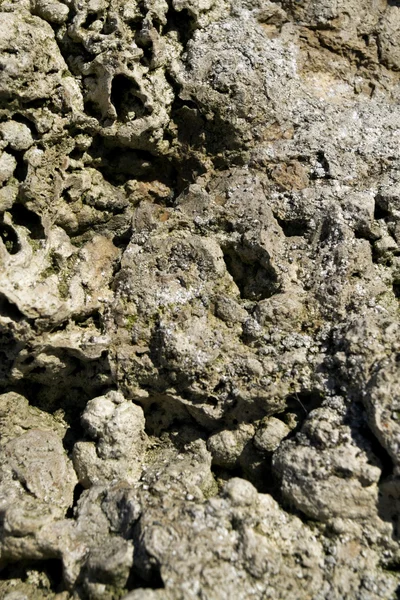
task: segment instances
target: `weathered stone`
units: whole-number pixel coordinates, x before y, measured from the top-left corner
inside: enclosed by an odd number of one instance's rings
[[[132,485],[140,478],[146,443],[146,437],[144,431],[145,420],[142,409],[128,401],[118,392],[110,392],[105,396],[96,398],[89,401],[82,416],[82,423],[88,434],[96,442],[77,442],[74,447],[73,457],[74,465],[81,484],[85,487],[90,487],[95,484],[118,480],[126,481]]]
[[[390,600],[398,595],[400,555],[398,522],[400,505],[398,380],[400,269],[400,192],[399,131],[400,8],[395,0],[304,0],[4,0],[0,5],[0,526],[0,598],[57,600],[234,598]]]

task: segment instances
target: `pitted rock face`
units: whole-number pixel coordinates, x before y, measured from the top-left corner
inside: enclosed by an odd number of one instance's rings
[[[166,2],[152,3],[145,8],[136,2],[116,2],[111,5],[107,2],[72,2],[71,9],[75,14],[70,24],[66,26],[66,51],[75,52],[70,61],[75,73],[81,76],[86,111],[100,124],[100,131],[106,137],[112,137],[124,145],[136,148],[148,145],[161,148],[163,132],[169,120],[169,111],[174,95],[164,73],[165,65],[179,53],[180,47],[175,35],[161,35],[161,28],[166,26],[168,6]],[[148,143],[142,143],[146,137]]]
[[[234,598],[396,600],[400,589],[400,510],[398,381],[400,270],[399,56],[400,6],[396,0],[284,1],[250,0],[4,0],[0,7],[0,597],[9,600],[226,599]]]

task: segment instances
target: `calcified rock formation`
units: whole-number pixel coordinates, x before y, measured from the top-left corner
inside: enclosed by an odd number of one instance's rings
[[[400,592],[399,508],[400,504],[400,154],[400,2],[394,0],[34,0],[0,0],[0,516],[0,598],[6,600],[180,600],[195,599],[395,600]]]

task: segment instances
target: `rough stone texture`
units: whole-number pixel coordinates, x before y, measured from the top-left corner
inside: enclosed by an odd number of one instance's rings
[[[82,415],[82,424],[89,434],[96,442],[79,441],[74,445],[73,454],[74,467],[82,485],[89,488],[100,482],[105,483],[123,479],[132,485],[140,479],[142,468],[141,461],[143,457],[145,446],[145,436],[144,429],[145,421],[142,409],[128,401],[118,392],[110,392],[105,396],[93,399],[89,401]]]
[[[399,390],[400,288],[400,2],[394,0],[48,0],[2,0],[0,12],[0,600],[175,600],[198,599],[395,600],[400,595],[400,394]]]

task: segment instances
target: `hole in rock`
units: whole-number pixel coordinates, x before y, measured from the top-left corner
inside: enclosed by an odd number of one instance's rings
[[[198,109],[197,103],[193,100],[188,99],[182,100],[179,96],[180,91],[182,86],[178,86],[175,82],[170,76],[166,76],[167,80],[170,85],[175,89],[177,96],[176,96],[172,105],[172,112],[176,112],[182,109],[188,109],[193,111],[197,111]],[[202,120],[203,125],[207,121]]]
[[[47,373],[47,371],[46,367],[42,366],[37,366],[33,368],[29,371],[30,376],[35,375],[41,375]]]
[[[142,522],[141,518],[133,527],[132,538],[135,547],[134,560],[126,586],[128,590],[132,590],[142,588],[161,589],[165,587],[164,583],[161,576],[160,565],[158,559],[147,552],[144,539]]]
[[[4,223],[0,223],[0,236],[5,246],[8,253],[13,255],[19,252],[21,248],[18,238],[17,234],[14,229],[10,226]]]
[[[320,233],[319,241],[322,245],[323,242],[327,241],[334,232],[334,226],[330,219],[328,218],[323,221]]]
[[[96,103],[91,100],[85,100],[84,103],[85,111],[88,115],[97,119],[101,117],[101,112],[99,108]]]
[[[390,215],[390,213],[387,207],[387,203],[382,196],[378,195],[375,198],[374,218],[375,220],[384,219],[388,218]]]
[[[68,406],[67,404],[67,410],[65,414],[65,421],[69,424],[65,434],[63,438],[63,444],[64,448],[69,455],[73,450],[75,443],[85,438],[86,433],[82,425],[81,418],[81,413],[83,408],[78,403],[75,407],[74,405]]]
[[[276,219],[283,232],[286,237],[305,236],[308,232],[308,225],[306,221],[302,219],[281,219],[275,215],[275,219]]]
[[[243,479],[243,469],[239,466],[229,469],[212,464],[211,471],[214,476],[216,480],[220,485],[224,483],[229,481],[230,479],[238,477]]]
[[[19,352],[20,352],[23,345],[14,335],[15,329],[14,323],[4,321],[0,324],[0,378],[1,394],[13,390],[9,389],[12,367]],[[22,317],[14,319],[19,321]],[[0,295],[0,306],[1,304],[1,297]],[[4,312],[8,312],[6,309]]]
[[[355,435],[356,439],[360,436],[367,441],[372,453],[378,460],[380,464],[382,471],[381,475],[380,480],[381,481],[392,475],[394,467],[393,462],[388,452],[382,445],[378,439],[368,425],[364,424],[357,432]]]
[[[213,392],[216,393],[222,392],[226,391],[226,383],[225,381],[221,381],[213,388]]]
[[[49,559],[41,561],[21,561],[17,563],[8,565],[0,571],[0,581],[6,581],[12,579],[18,579],[25,583],[29,583],[31,578],[33,581],[33,585],[37,585],[38,580],[41,582],[40,587],[43,591],[43,597],[47,597],[47,592],[59,593],[64,590],[63,579],[63,568],[61,560],[57,559]]]
[[[40,218],[37,214],[30,210],[24,205],[17,203],[13,205],[10,211],[12,217],[13,223],[17,225],[26,227],[30,232],[30,237],[33,239],[45,239],[45,232]]]
[[[332,177],[330,173],[330,168],[329,163],[325,155],[324,151],[320,150],[322,151],[318,151],[316,157],[319,164],[322,168],[324,172],[323,179],[331,179]],[[314,179],[320,177],[320,175],[315,174],[315,175],[310,178]]]
[[[30,130],[34,139],[36,139],[37,135],[36,136],[37,130],[35,124],[28,118],[21,114],[17,113],[12,116],[13,121],[19,122],[20,123],[26,125]]]
[[[96,309],[83,315],[74,315],[70,318],[74,323],[79,325],[82,327],[95,327],[100,330],[102,329],[102,319],[99,310]]]
[[[150,66],[153,58],[153,45],[151,44],[147,44],[149,45],[142,46],[143,55],[141,60],[144,65],[146,66]]]
[[[117,115],[120,120],[131,120],[134,118],[140,118],[151,114],[152,110],[145,106],[145,101],[141,98],[142,94],[137,83],[124,75],[116,75],[112,82],[111,97],[111,101],[115,108]]]
[[[139,14],[133,15],[135,16],[125,18],[125,22],[127,26],[129,26],[132,30],[136,32],[137,30],[141,28],[142,24],[142,19],[143,21],[144,16],[143,14],[139,15]],[[153,26],[154,24],[154,15],[153,17]]]
[[[23,151],[19,151],[8,149],[8,152],[13,155],[16,160],[17,164],[16,168],[14,172],[14,177],[21,183],[25,181],[28,171],[28,167],[27,163],[23,160],[24,153]]]
[[[371,235],[369,230],[364,227],[360,227],[360,228],[354,230],[354,234],[356,239],[363,239],[370,242],[371,244]]]
[[[87,17],[86,17],[85,21],[82,26],[87,29],[96,21],[98,20],[98,16],[97,13],[88,13]]]
[[[400,299],[400,283],[396,282],[397,283],[394,283],[392,287],[393,287],[393,292],[396,298]]]
[[[210,468],[218,486],[222,486],[231,479],[237,477],[247,480],[257,489],[259,493],[268,493],[275,497],[278,490],[278,485],[272,470],[272,454],[265,455],[255,451],[251,440],[245,447],[242,453],[242,457],[238,459],[240,463],[231,468],[223,467],[213,464]]]
[[[173,428],[179,429],[183,423],[195,425],[195,422],[189,414],[185,406],[175,399],[160,394],[159,396],[155,395],[140,403],[143,409],[145,417],[145,430],[148,435],[160,436],[163,431],[169,431]]]
[[[264,299],[269,298],[278,292],[280,287],[277,278],[276,274],[272,267],[262,265],[259,260],[238,252],[233,247],[229,247],[223,250],[226,267],[239,289],[241,298],[258,301]]]
[[[113,244],[118,248],[125,249],[128,245],[131,239],[132,235],[132,228],[130,225],[125,231],[114,236],[112,239]]]
[[[186,151],[193,149],[198,150],[203,149],[206,142],[205,132],[206,122],[194,102],[190,101],[182,101],[179,97],[174,100],[171,112],[172,112],[173,118],[178,128],[178,139]]]
[[[153,56],[153,44],[151,40],[144,38],[141,31],[137,31],[135,38],[136,45],[144,52],[141,58],[141,62],[146,66],[150,66]]]
[[[47,98],[39,98],[32,100],[31,101],[28,97],[25,102],[23,101],[25,105],[32,109],[40,109],[45,107],[48,103],[48,102]]]
[[[164,36],[173,31],[178,33],[181,44],[185,47],[188,42],[191,38],[196,27],[196,22],[194,18],[186,8],[180,11],[176,11],[171,5],[167,13],[167,25],[164,31]]]
[[[112,34],[117,31],[118,27],[118,20],[110,11],[107,15],[104,23],[102,32],[106,35],[108,35]]]
[[[35,360],[35,356],[32,355],[28,355],[21,363],[24,367],[27,366],[28,366],[34,362]]]
[[[83,158],[85,151],[78,148],[75,148],[69,155],[69,156],[72,160],[79,161]]]
[[[9,301],[5,295],[0,293],[0,315],[11,319],[15,321],[19,321],[23,319],[24,315],[22,313],[15,304]]]
[[[398,562],[394,561],[394,562],[385,563],[385,569],[391,571],[398,573],[400,572],[400,565]],[[399,586],[396,591],[396,598],[400,598],[400,586]]]
[[[286,412],[300,412],[304,417],[308,415],[311,411],[321,406],[323,399],[322,394],[318,391],[305,391],[289,395],[286,399],[287,408]]]
[[[66,518],[74,518],[74,512],[80,498],[85,488],[79,483],[75,486],[74,490],[73,499],[73,506],[69,507],[66,513]]]
[[[160,571],[154,568],[148,576],[146,573],[146,578],[142,577],[142,576],[138,568],[132,567],[126,586],[127,590],[130,591],[143,588],[144,589],[148,588],[153,589],[163,589],[165,586],[161,577]]]
[[[133,179],[139,180],[146,183],[159,182],[175,190],[178,174],[176,169],[168,158],[161,156],[156,156],[146,151],[132,150],[109,144],[102,137],[96,136],[89,151],[95,165],[105,179],[114,186],[120,186]]]
[[[80,414],[89,400],[105,393],[110,389],[110,382],[104,383],[108,374],[108,366],[99,360],[89,362],[86,369],[81,369],[79,374],[72,374],[73,365],[69,362],[54,375],[51,369],[39,374],[25,373],[24,379],[18,382],[18,392],[27,397],[31,405],[51,414],[58,410],[62,406],[65,421],[70,425],[64,440],[64,446],[74,442],[73,436],[81,435],[80,422]]]

